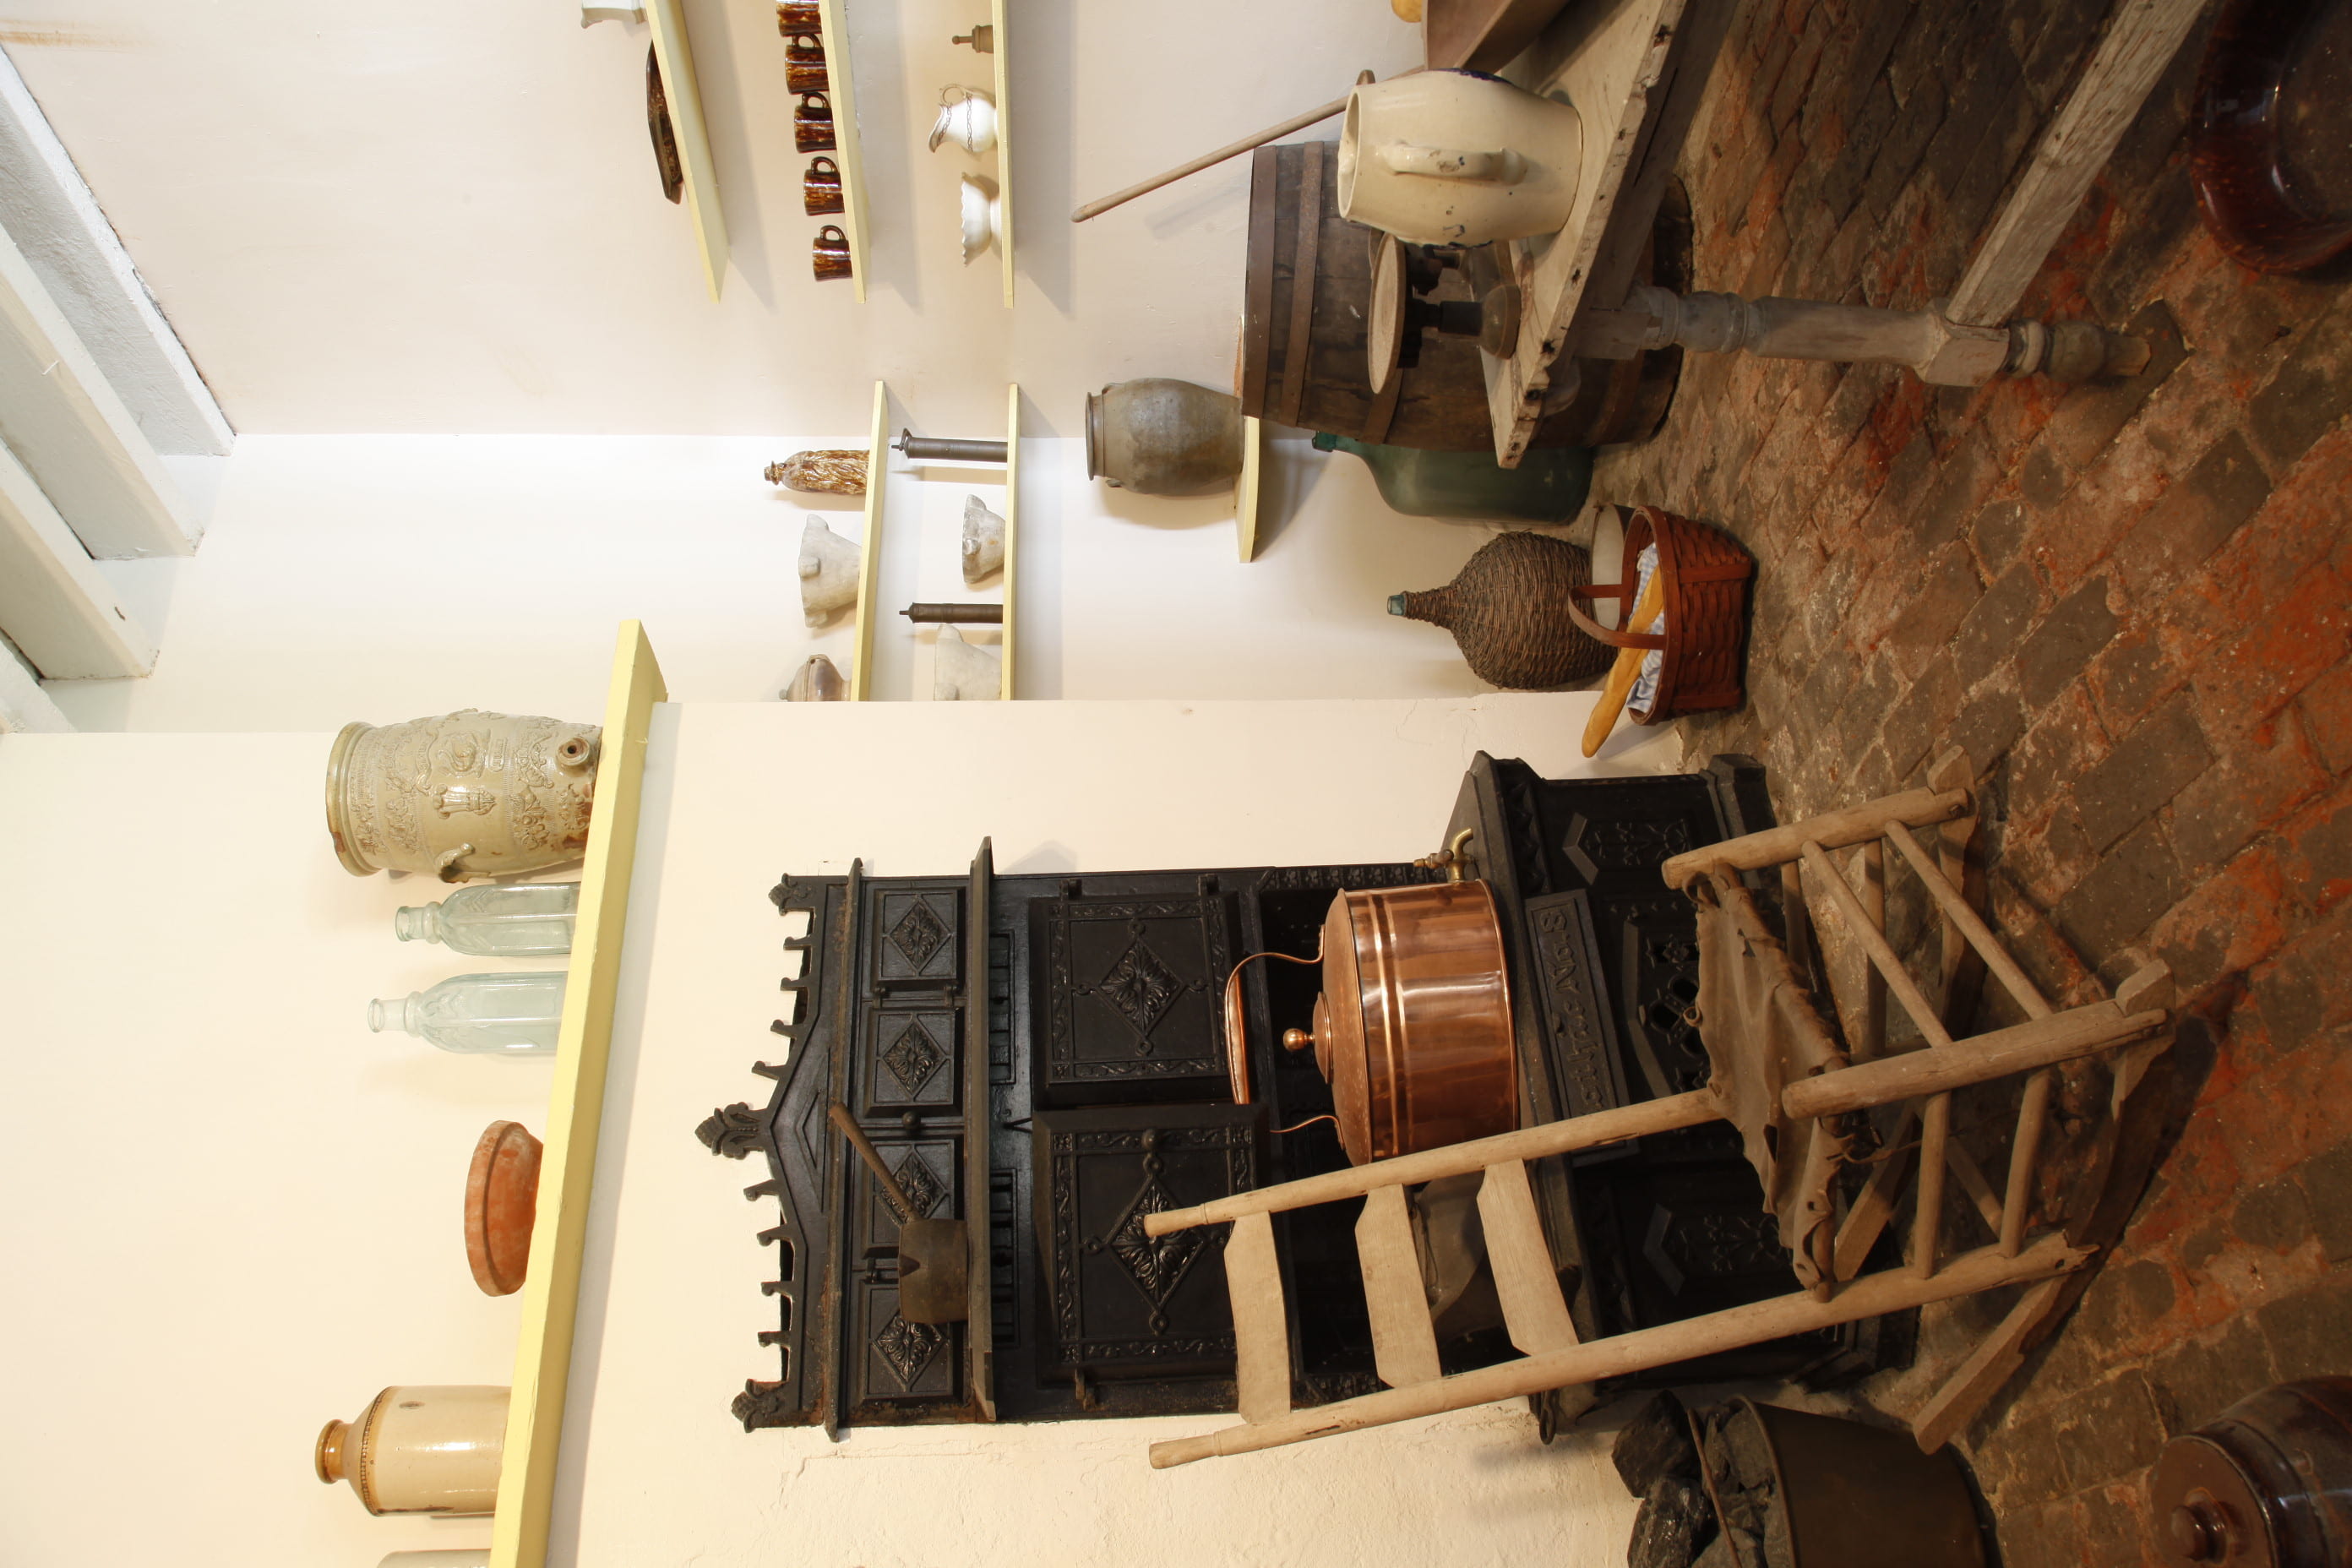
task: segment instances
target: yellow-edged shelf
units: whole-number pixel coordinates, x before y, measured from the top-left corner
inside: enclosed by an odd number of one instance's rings
[[[1255,559],[1258,542],[1259,512],[1265,440],[1261,419],[1244,415],[1243,468],[1236,483],[1236,516],[1239,561],[1246,564]]]
[[[842,225],[849,245],[854,299],[863,304],[867,299],[867,218],[849,37],[842,0],[817,0],[824,49],[829,104],[833,112],[836,147],[830,154],[840,171],[845,209]]]
[[[878,380],[875,384],[864,503],[863,534],[860,543],[860,574],[854,624],[855,660],[850,678],[850,700],[869,700],[876,626],[876,598],[880,570],[883,507],[889,453],[887,431],[888,396],[886,384]]]
[[[643,776],[653,709],[667,697],[661,672],[639,621],[622,623],[604,718],[593,806],[580,890],[544,1146],[493,1529],[490,1568],[543,1568],[570,1373],[583,1260],[641,804]]]
[[[666,102],[683,171],[683,203],[694,229],[710,299],[719,300],[729,258],[729,244],[681,0],[646,0],[645,8]]]
[[[992,0],[993,82],[996,115],[996,161],[999,225],[998,241],[1002,265],[1003,306],[1013,308],[1015,295],[1013,195],[1011,178],[1011,123],[1008,86],[1009,62],[1008,0]],[[1008,608],[1006,643],[1006,694],[1009,698],[1011,679],[1009,590],[1011,521],[1007,515]]]
[[[1007,433],[1003,508],[1003,616],[1001,634],[1001,671],[1000,700],[1012,701],[1016,696],[1016,645],[1018,579],[1020,423],[1021,395],[1017,383],[1008,386]],[[1003,34],[997,36],[999,50],[1003,48]]]

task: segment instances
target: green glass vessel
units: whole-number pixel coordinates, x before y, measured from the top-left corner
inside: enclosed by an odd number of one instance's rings
[[[1319,451],[1349,451],[1366,463],[1385,502],[1395,511],[1412,516],[1552,523],[1570,521],[1582,508],[1590,487],[1593,453],[1590,447],[1548,447],[1530,449],[1517,469],[1504,469],[1488,452],[1434,451],[1366,443],[1333,433],[1317,433],[1312,443]]]

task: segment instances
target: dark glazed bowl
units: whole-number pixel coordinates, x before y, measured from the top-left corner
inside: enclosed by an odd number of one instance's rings
[[[2305,140],[2300,116],[2314,115],[2325,124],[2348,113],[2344,94],[2323,89],[2344,83],[2352,68],[2352,11],[2346,0],[2227,0],[2217,20],[2204,54],[2190,118],[2190,170],[2206,225],[2227,253],[2242,265],[2266,273],[2299,272],[2319,267],[2352,248],[2352,204],[2317,189],[2294,144]],[[2297,82],[2298,67],[2306,67],[2311,79]],[[2314,141],[2342,141],[2315,133]]]

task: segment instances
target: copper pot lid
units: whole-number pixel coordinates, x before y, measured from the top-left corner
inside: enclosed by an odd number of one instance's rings
[[[536,1202],[543,1145],[518,1122],[501,1121],[491,1123],[478,1142],[467,1174],[465,1205],[465,1232],[467,1260],[476,1283],[487,1294],[499,1297],[515,1292],[524,1283],[535,1219]]]

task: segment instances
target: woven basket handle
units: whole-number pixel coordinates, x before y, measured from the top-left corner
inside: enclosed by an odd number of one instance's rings
[[[1621,610],[1628,596],[1627,585],[1620,584],[1612,585],[1576,585],[1571,587],[1567,612],[1573,624],[1587,635],[1608,645],[1622,648],[1664,649],[1669,644],[1665,635],[1637,633],[1604,627],[1579,608],[1577,601],[1611,597],[1621,602]]]

